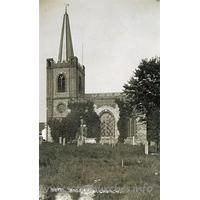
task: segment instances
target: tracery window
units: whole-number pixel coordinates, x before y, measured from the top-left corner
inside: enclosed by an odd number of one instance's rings
[[[65,92],[65,78],[63,74],[60,74],[58,77],[58,92]]]

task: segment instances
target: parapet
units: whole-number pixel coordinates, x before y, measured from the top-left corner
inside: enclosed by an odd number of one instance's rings
[[[57,64],[53,59],[54,58],[50,58],[46,59],[47,64],[47,68],[59,68],[70,67],[68,68],[73,67],[77,67],[79,71],[81,71],[84,75],[85,71],[85,66],[80,64],[78,61],[78,58],[76,56],[72,56],[66,63],[66,61],[60,62],[58,60]]]

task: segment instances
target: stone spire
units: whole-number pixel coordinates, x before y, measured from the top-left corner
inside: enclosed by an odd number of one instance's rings
[[[67,6],[70,4],[67,4],[65,9],[65,13],[63,17],[63,21],[61,34],[60,45],[58,58],[58,62],[68,61],[68,59],[72,56],[74,56],[72,41],[70,27],[69,21],[69,17],[67,13]]]

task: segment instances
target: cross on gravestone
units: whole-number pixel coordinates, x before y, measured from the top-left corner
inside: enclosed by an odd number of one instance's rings
[[[62,144],[62,137],[59,137],[59,144]]]
[[[65,138],[63,138],[63,146],[65,146]]]
[[[145,154],[148,154],[148,141],[146,141],[145,146]]]

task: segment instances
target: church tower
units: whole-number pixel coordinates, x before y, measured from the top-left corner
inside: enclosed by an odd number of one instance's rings
[[[68,103],[71,101],[83,99],[85,95],[85,67],[79,64],[78,59],[74,54],[72,40],[71,33],[70,29],[69,16],[67,12],[67,7],[63,16],[63,20],[61,34],[59,52],[58,56],[58,60],[56,63],[52,58],[46,59],[47,79],[47,120],[54,118],[59,118],[66,117],[68,112]]]

